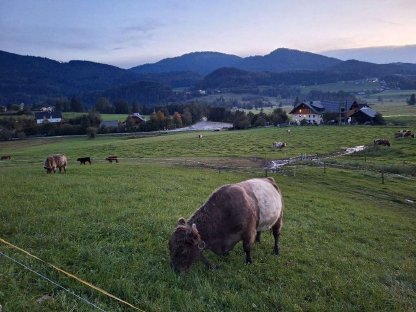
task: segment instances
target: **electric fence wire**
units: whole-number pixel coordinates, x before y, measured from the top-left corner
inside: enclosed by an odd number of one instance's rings
[[[88,304],[100,311],[106,312],[108,312],[95,304],[80,296],[68,289],[45,276],[19,261],[7,255],[0,251],[0,255],[3,256],[7,258],[16,264],[17,264],[35,274],[47,281],[72,295],[78,299],[83,301]]]

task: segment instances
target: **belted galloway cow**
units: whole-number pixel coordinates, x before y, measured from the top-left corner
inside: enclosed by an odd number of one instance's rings
[[[287,143],[283,142],[273,142],[273,148],[278,149],[280,149],[287,146]]]
[[[201,260],[208,268],[213,267],[203,255],[204,250],[210,250],[219,255],[227,255],[239,241],[243,241],[243,249],[246,254],[246,263],[252,263],[251,250],[255,240],[260,241],[260,232],[271,229],[274,236],[274,246],[273,250],[275,255],[279,255],[279,238],[283,222],[283,202],[282,193],[273,178],[256,178],[233,184],[225,185],[214,191],[208,199],[190,218],[187,222],[183,217],[178,220],[178,224],[169,241],[169,246],[171,265],[176,272],[183,272],[189,269],[194,262]]]
[[[55,154],[47,157],[44,164],[44,169],[46,169],[48,174],[52,172],[55,173],[57,168],[58,168],[60,173],[61,173],[62,168],[66,174],[67,158],[64,154]]]

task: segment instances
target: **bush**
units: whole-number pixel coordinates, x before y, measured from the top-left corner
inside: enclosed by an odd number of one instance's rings
[[[86,130],[86,131],[88,138],[93,139],[96,137],[97,132],[97,128],[95,127],[88,127]]]

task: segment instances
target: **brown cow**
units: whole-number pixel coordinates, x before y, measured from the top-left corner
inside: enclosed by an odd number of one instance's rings
[[[47,173],[51,173],[51,172],[55,173],[57,168],[58,168],[60,173],[61,173],[62,168],[66,174],[67,158],[64,154],[55,154],[47,157],[44,164],[44,167],[47,171]]]
[[[283,201],[281,192],[273,178],[263,178],[261,179],[251,179],[239,183],[222,186],[213,193],[209,198],[191,217],[188,222],[180,218],[177,226],[169,241],[170,258],[173,269],[177,272],[184,272],[197,260],[203,261],[207,267],[213,267],[202,254],[204,249],[208,249],[219,255],[227,255],[239,241],[243,240],[243,248],[246,254],[246,263],[252,263],[251,248],[255,240],[260,241],[260,232],[272,229],[274,237],[274,254],[278,256],[279,250],[278,243],[283,220]]]
[[[105,160],[109,161],[111,164],[114,160],[117,164],[118,162],[118,157],[116,156],[108,156]]]
[[[10,160],[11,158],[11,156],[9,155],[3,155],[5,156],[1,156],[1,160]]]

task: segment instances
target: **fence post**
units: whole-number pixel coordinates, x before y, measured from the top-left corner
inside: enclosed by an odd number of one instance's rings
[[[326,164],[327,163],[323,162],[324,169],[324,173],[326,173]]]
[[[221,167],[218,167],[218,172],[220,175],[221,171]]]
[[[296,164],[294,167],[294,177],[296,177]]]
[[[268,169],[265,169],[265,177],[268,177]]]
[[[382,184],[386,183],[384,181],[384,171],[381,171],[381,174]]]

